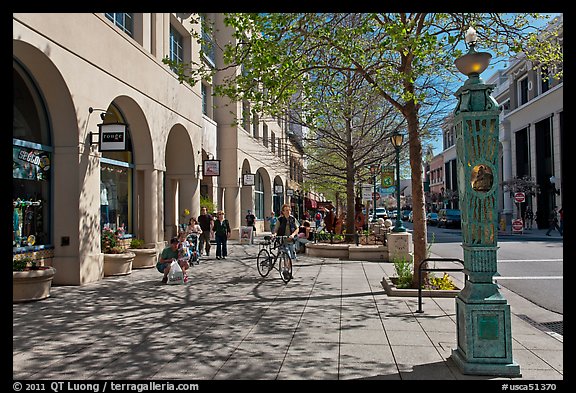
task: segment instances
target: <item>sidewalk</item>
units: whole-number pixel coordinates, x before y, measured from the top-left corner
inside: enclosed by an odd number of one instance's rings
[[[109,278],[80,287],[53,287],[50,298],[36,302],[13,305],[13,379],[20,380],[245,380],[510,380],[510,378],[462,375],[450,358],[451,350],[456,347],[455,299],[451,298],[423,298],[423,313],[417,313],[418,298],[388,297],[381,284],[382,276],[393,272],[393,264],[387,263],[316,258],[300,255],[294,270],[294,280],[285,285],[274,270],[266,279],[259,276],[254,262],[259,246],[231,243],[227,260],[216,260],[212,249],[212,255],[190,270],[191,281],[187,285],[171,286],[160,283],[161,275],[156,269],[140,269],[127,276]],[[505,292],[512,311],[513,358],[520,366],[522,377],[511,380],[563,380],[563,338],[542,331],[519,317],[526,304]]]

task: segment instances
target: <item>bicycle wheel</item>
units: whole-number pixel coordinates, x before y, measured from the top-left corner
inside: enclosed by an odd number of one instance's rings
[[[257,268],[259,273],[262,277],[266,277],[269,273],[272,268],[273,264],[273,261],[271,256],[268,250],[264,248],[259,251],[257,258]]]
[[[285,252],[281,252],[281,255],[278,257],[279,263],[278,269],[280,273],[280,276],[284,283],[288,283],[292,278],[292,264],[289,257],[288,256]]]

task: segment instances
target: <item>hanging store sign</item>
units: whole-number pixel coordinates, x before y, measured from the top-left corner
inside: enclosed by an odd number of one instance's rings
[[[242,176],[243,182],[243,186],[254,186],[255,184],[255,174],[243,174],[243,178]]]
[[[126,151],[126,124],[118,123],[112,123],[110,124],[98,124],[100,137],[99,140],[99,151]]]
[[[274,189],[275,194],[282,194],[283,192],[283,185],[276,185],[275,184]]]
[[[203,163],[203,176],[220,176],[220,160],[204,160]]]

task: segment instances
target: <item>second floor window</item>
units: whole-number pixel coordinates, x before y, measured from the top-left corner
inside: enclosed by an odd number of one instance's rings
[[[183,40],[183,36],[172,27],[170,29],[170,59],[175,62],[182,63],[184,59]]]
[[[253,136],[255,139],[259,139],[259,119],[257,114],[254,114],[253,117]]]
[[[207,16],[204,14],[200,14],[201,20],[202,43],[201,47],[202,53],[205,57],[211,64],[213,67],[215,64],[215,44],[212,31],[208,23],[209,23]]]
[[[267,124],[264,123],[263,126],[263,137],[262,135],[263,144],[266,148],[268,145],[268,128]]]
[[[525,105],[528,101],[528,79],[529,78],[525,77],[524,78],[518,81],[518,106]]]
[[[133,37],[134,29],[134,24],[133,13],[105,13],[106,17],[123,31],[129,35],[129,36]]]
[[[544,93],[549,90],[550,86],[549,71],[545,68],[544,67],[541,71],[540,77],[541,85],[540,83],[541,90],[540,94]]]
[[[206,85],[202,84],[201,86],[202,102],[202,112],[204,115],[208,115],[208,93]]]

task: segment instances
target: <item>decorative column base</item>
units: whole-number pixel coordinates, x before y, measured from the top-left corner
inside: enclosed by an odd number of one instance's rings
[[[412,234],[408,232],[399,232],[397,233],[388,233],[387,235],[388,258],[390,262],[397,260],[404,260],[412,262],[413,258]]]
[[[453,350],[451,357],[463,374],[516,377],[521,377],[519,365],[512,360],[512,346],[510,308],[508,304],[500,300],[494,303],[487,301],[480,303],[467,303],[459,295],[456,299],[457,333],[458,348]]]

